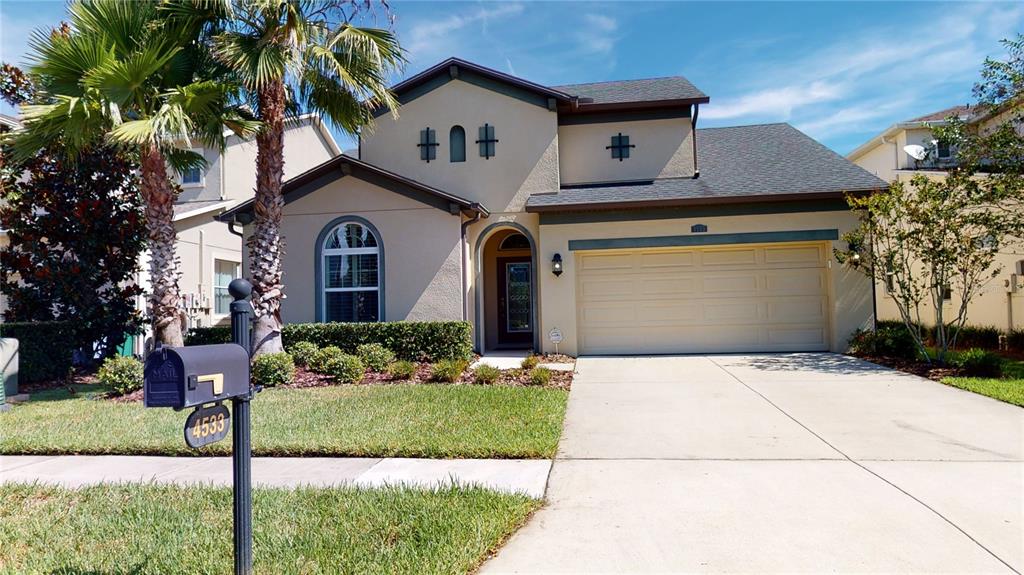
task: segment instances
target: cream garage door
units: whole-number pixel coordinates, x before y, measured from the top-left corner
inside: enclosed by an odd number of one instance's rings
[[[583,251],[576,253],[577,281],[577,317],[581,354],[699,353],[773,351],[819,351],[828,349],[828,278],[826,270],[827,243],[782,243],[765,245],[734,245],[717,247]]]

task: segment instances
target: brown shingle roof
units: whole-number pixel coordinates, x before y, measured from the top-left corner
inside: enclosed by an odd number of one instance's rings
[[[970,107],[965,105],[958,105],[928,114],[907,121],[910,122],[917,122],[940,121],[945,120],[951,116],[956,116],[964,118],[969,117],[971,112]]]

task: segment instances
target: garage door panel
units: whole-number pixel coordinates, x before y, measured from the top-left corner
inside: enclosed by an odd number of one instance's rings
[[[807,351],[828,349],[829,300],[827,296],[828,278],[825,266],[827,250],[824,244],[795,244],[730,248],[640,249],[610,253],[582,252],[577,254],[578,330],[582,354],[739,352],[744,351]]]
[[[765,280],[765,295],[816,295],[824,292],[827,284],[827,279],[823,269],[792,269],[788,270],[774,270],[763,273]]]
[[[703,291],[704,295],[711,295],[719,293],[740,293],[754,295],[757,293],[759,286],[759,277],[757,274],[748,272],[737,272],[730,274],[722,274],[706,273],[701,275]]]
[[[667,252],[645,253],[641,254],[640,259],[640,269],[646,269],[670,267],[674,269],[695,267],[696,263],[696,254],[691,251],[685,251],[683,252]]]
[[[631,254],[619,254],[617,255],[587,255],[581,258],[580,263],[580,267],[581,271],[598,270],[628,269],[633,268],[635,257]]]
[[[828,314],[826,298],[780,298],[766,303],[767,314],[766,319],[772,323],[793,323],[824,322]]]
[[[673,277],[656,279],[641,278],[639,282],[640,284],[640,294],[647,296],[677,296],[679,297],[696,295],[697,289],[697,277]]]
[[[823,256],[824,250],[818,246],[805,246],[803,247],[767,247],[764,251],[764,261],[769,264],[776,263],[800,263],[823,264]]]
[[[702,252],[701,263],[706,266],[743,265],[753,265],[757,263],[757,250],[753,249],[731,249],[727,250],[707,250]]]

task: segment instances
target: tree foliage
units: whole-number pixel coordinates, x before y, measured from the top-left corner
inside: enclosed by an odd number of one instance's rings
[[[137,331],[141,322],[133,299],[142,292],[134,282],[145,233],[135,162],[123,153],[98,143],[80,150],[76,163],[65,162],[59,139],[29,159],[4,166],[0,172],[3,194],[0,206],[0,227],[7,230],[9,243],[0,253],[0,290],[9,300],[4,319],[11,322],[62,321],[73,327],[65,343],[73,348],[91,350],[96,343],[102,356],[112,355],[123,342],[126,334]],[[29,78],[16,67],[5,64],[0,69],[0,84],[3,98],[12,104],[33,100],[39,93]]]
[[[923,356],[930,359],[925,344],[924,324],[934,323],[935,359],[942,364],[968,319],[969,305],[1003,271],[996,254],[1021,245],[1024,237],[1024,138],[1020,110],[1024,73],[1024,35],[1014,40],[1005,42],[1010,56],[1006,61],[985,60],[981,81],[973,91],[979,100],[968,120],[952,117],[933,131],[937,140],[950,143],[956,152],[956,163],[944,173],[919,172],[908,182],[894,181],[887,190],[869,196],[849,197],[849,203],[860,215],[860,227],[844,236],[850,249],[837,253],[838,259],[863,271],[877,282],[886,284],[904,322],[913,334]],[[923,317],[922,306],[926,304],[933,310],[933,317]]]

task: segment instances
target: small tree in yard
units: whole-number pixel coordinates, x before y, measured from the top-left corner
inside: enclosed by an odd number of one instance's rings
[[[957,152],[957,164],[943,175],[917,173],[909,183],[895,182],[885,191],[868,196],[848,198],[851,205],[860,215],[860,227],[844,236],[850,249],[836,254],[838,260],[858,268],[878,283],[886,283],[902,319],[913,336],[923,357],[931,362],[922,325],[928,320],[934,321],[935,360],[944,364],[949,349],[955,345],[958,333],[967,321],[969,304],[1003,268],[995,263],[997,252],[1021,245],[1024,234],[1024,140],[1019,102],[1024,85],[1024,35],[1006,43],[1011,57],[1007,62],[986,60],[982,73],[983,81],[974,88],[979,101],[972,123],[950,118],[944,127],[934,129],[936,140],[951,144]],[[927,301],[935,311],[933,318],[922,318],[921,307]],[[981,118],[1000,118],[998,125],[981,129]]]
[[[0,253],[0,290],[10,302],[5,321],[67,321],[68,345],[89,351],[98,342],[100,356],[112,356],[128,334],[137,330],[142,322],[132,299],[142,292],[132,281],[138,267],[138,256],[145,242],[145,229],[134,161],[110,147],[98,145],[83,149],[74,165],[61,160],[63,155],[47,148],[26,161],[0,166],[0,186],[3,202],[0,206],[0,228],[8,229],[9,244]],[[14,106],[34,98],[37,93],[29,78],[13,65],[0,66],[0,97]]]

